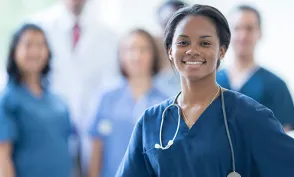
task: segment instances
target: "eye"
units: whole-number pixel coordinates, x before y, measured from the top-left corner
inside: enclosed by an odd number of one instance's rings
[[[182,46],[186,46],[190,44],[186,41],[179,41],[178,40],[177,45]]]
[[[211,43],[207,41],[204,41],[199,44],[202,46],[207,47],[211,45]]]

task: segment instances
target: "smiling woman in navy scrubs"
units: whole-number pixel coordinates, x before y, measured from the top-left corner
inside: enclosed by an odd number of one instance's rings
[[[9,81],[5,89],[1,94],[0,105],[0,176],[9,177],[70,177],[71,169],[71,158],[69,153],[68,140],[72,131],[67,108],[65,104],[57,96],[53,94],[47,89],[46,78],[49,71],[49,61],[51,57],[50,51],[43,31],[37,26],[30,24],[25,24],[17,31],[13,37],[8,60],[7,70],[9,77]]]
[[[216,82],[216,71],[228,48],[230,41],[230,30],[226,19],[218,10],[210,6],[194,5],[180,10],[171,18],[167,26],[165,36],[165,45],[170,59],[181,76],[182,92],[176,97],[168,100],[145,111],[135,128],[126,154],[115,177],[236,177],[283,177],[293,177],[294,171],[294,139],[285,134],[283,128],[273,115],[272,111],[248,97],[237,92],[221,89]],[[164,118],[162,123],[162,116],[165,112]]]

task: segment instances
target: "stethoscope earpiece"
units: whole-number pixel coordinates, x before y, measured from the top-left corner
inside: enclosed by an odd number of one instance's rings
[[[158,149],[162,148],[159,144],[155,144],[155,148]]]

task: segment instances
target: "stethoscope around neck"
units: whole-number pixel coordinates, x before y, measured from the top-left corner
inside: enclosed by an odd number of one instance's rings
[[[155,148],[158,149],[166,150],[170,148],[172,146],[177,135],[180,127],[181,113],[181,109],[177,103],[176,105],[176,101],[181,94],[181,91],[176,97],[171,105],[170,105],[163,111],[160,128],[159,137],[160,144],[155,144]],[[163,146],[162,141],[162,130],[165,117],[167,111],[172,107],[174,107],[175,106],[177,108],[178,112],[178,119],[177,128],[172,140],[169,140],[167,145],[165,146]],[[224,96],[222,90],[220,86],[221,99],[221,103],[224,121],[226,132],[230,147],[232,160],[232,167],[233,171],[226,176],[229,177],[241,177],[241,175],[234,170],[236,170],[235,165],[235,157],[233,145],[231,138],[230,133],[228,126],[228,123],[225,109]]]

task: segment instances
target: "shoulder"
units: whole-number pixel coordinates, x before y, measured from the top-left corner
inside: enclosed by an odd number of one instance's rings
[[[152,88],[152,95],[153,95],[159,99],[164,100],[166,100],[168,97],[166,94],[156,87]]]
[[[119,85],[121,86],[117,86],[110,88],[109,88],[106,90],[102,91],[101,96],[101,100],[111,100],[118,99],[118,97],[122,95],[125,91],[126,87],[125,85]]]
[[[263,77],[267,83],[268,82],[270,84],[275,84],[273,85],[272,86],[282,85],[286,85],[285,84],[284,80],[277,75],[270,71],[262,67],[260,67],[260,69],[258,71]]]
[[[97,109],[104,109],[105,105],[107,108],[109,105],[114,106],[114,104],[116,104],[118,99],[122,97],[125,93],[125,86],[123,85],[117,85],[103,90],[102,89],[96,99],[96,105],[95,105]]]
[[[156,104],[153,106],[145,110],[145,111],[139,120],[139,124],[144,126],[144,124],[153,124],[157,122],[157,123],[161,121],[161,117],[164,111],[168,106],[172,105],[175,98],[173,97],[168,99],[167,99],[158,104]]]
[[[10,111],[16,110],[19,105],[18,96],[18,86],[15,84],[8,83],[6,87],[2,90],[1,89],[0,97],[0,101],[1,109],[12,110]]]
[[[56,26],[57,21],[63,16],[64,8],[62,4],[63,3],[57,3],[52,6],[31,16],[24,20],[27,22],[32,23],[39,25],[45,29],[50,29],[55,27],[53,26]]]
[[[269,117],[273,117],[273,112],[269,109],[263,105],[259,103],[253,99],[243,94],[234,91],[228,90],[224,92],[226,110],[228,113],[228,117],[238,122],[240,126],[250,126],[254,124],[265,123],[265,119]]]

